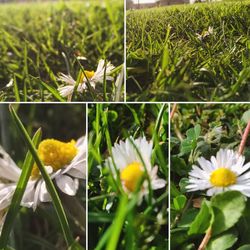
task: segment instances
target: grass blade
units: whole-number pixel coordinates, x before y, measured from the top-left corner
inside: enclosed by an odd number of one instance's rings
[[[17,83],[15,74],[13,77],[14,90],[15,98],[16,103],[17,102],[20,102],[20,97]]]
[[[46,82],[41,81],[40,82],[43,86],[44,87],[58,100],[61,102],[65,102],[65,99],[61,97],[57,90],[45,83]]]
[[[57,192],[52,181],[46,171],[42,162],[38,156],[37,153],[36,149],[29,136],[21,121],[12,106],[10,106],[10,111],[14,121],[16,124],[18,128],[20,133],[28,147],[38,167],[45,182],[52,199],[52,202],[56,211],[64,236],[65,239],[69,247],[73,244],[74,240],[67,220],[66,215],[64,210]]]
[[[12,228],[16,217],[19,210],[21,201],[27,185],[32,169],[32,168],[34,161],[30,152],[30,150],[26,155],[23,165],[21,174],[17,184],[17,186],[13,196],[11,204],[7,213],[5,223],[4,223],[0,239],[0,249],[5,248],[8,242],[8,239]],[[38,129],[35,134],[32,140],[35,146],[37,146],[40,140],[41,136],[41,129]]]
[[[111,232],[112,237],[110,239],[106,248],[106,250],[116,250],[119,239],[120,234],[126,217],[127,211],[127,207],[128,199],[127,195],[123,195],[121,198],[116,215],[114,222],[112,225],[112,234]]]

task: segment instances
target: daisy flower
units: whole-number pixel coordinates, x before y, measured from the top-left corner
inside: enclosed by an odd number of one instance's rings
[[[67,195],[74,196],[78,190],[79,184],[79,179],[86,179],[86,137],[81,137],[76,142],[73,140],[67,143],[52,139],[48,139],[44,140],[39,144],[37,152],[44,165],[47,172],[52,180],[54,180],[58,188]],[[17,166],[8,154],[1,148],[0,149],[0,201],[0,212],[9,206],[22,170]],[[47,202],[51,201],[51,198],[44,181],[36,164],[34,164],[31,175],[26,188],[21,204],[22,206],[31,207],[35,210],[40,202]]]
[[[214,34],[214,32],[213,27],[209,26],[207,32],[205,29],[201,34],[197,33],[196,34],[199,40],[201,40],[201,41],[205,38]]]
[[[202,157],[198,158],[199,166],[193,165],[190,173],[189,174],[189,183],[186,187],[187,191],[189,192],[201,190],[207,190],[206,193],[209,197],[219,193],[229,190],[236,190],[241,192],[246,196],[250,197],[250,172],[248,171],[250,167],[250,162],[244,165],[245,157],[232,150],[226,149],[221,149],[217,152],[216,157],[212,156],[210,161]]]
[[[49,174],[51,179],[54,180],[58,188],[63,192],[68,195],[72,196],[76,195],[79,185],[79,179],[86,179],[86,148],[87,146],[86,137],[81,137],[76,142],[72,140],[66,143],[53,139],[48,139],[44,140],[39,144],[37,152],[40,158],[44,164],[48,174]],[[37,206],[40,202],[47,202],[51,201],[50,195],[47,189],[45,181],[41,177],[40,171],[35,163],[31,175],[31,181],[35,181],[35,187],[33,191],[33,210],[35,210]]]
[[[109,62],[106,63],[106,68],[105,65],[105,60],[101,59],[98,64],[96,71],[89,71],[85,70],[81,75],[80,81],[78,86],[77,88],[77,92],[82,93],[87,90],[87,81],[90,83],[91,87],[95,89],[96,85],[96,83],[103,82],[105,71],[105,67],[106,69],[106,80],[113,80],[113,77],[110,76],[111,72],[115,67]],[[64,86],[59,86],[58,90],[61,96],[66,97],[71,97],[73,93],[76,82],[70,75],[66,75],[62,73],[60,73],[58,80],[63,82],[67,84]]]
[[[146,168],[150,179],[151,184],[151,188],[154,190],[162,188],[166,185],[166,181],[162,179],[158,178],[157,174],[158,170],[157,166],[152,167],[151,161],[152,149],[153,145],[152,141],[147,141],[145,137],[141,137],[134,140],[131,136],[130,139],[128,137],[125,141],[120,141],[117,145],[117,142],[112,149],[114,164],[110,156],[106,161],[106,165],[110,166],[113,174],[116,178],[120,178],[124,191],[129,194],[135,191],[137,186],[142,178],[145,174],[145,169],[142,163],[144,162]],[[139,194],[139,200],[141,201],[143,196],[148,195],[148,181],[144,180],[141,187]],[[137,152],[136,148],[140,151],[143,162]],[[119,173],[119,177],[118,177],[116,171],[116,167]]]

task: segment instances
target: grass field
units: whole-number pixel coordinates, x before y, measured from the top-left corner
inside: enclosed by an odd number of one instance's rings
[[[112,250],[121,249],[162,250],[167,249],[168,241],[168,213],[167,200],[168,194],[166,181],[168,177],[168,140],[167,136],[168,126],[168,109],[167,105],[155,104],[106,105],[98,104],[96,105],[89,105],[89,146],[88,169],[89,173],[88,182],[88,249],[105,249]],[[140,176],[140,172],[137,168],[138,164],[146,166],[148,177],[144,176]],[[155,188],[155,174],[152,173],[151,167],[157,171],[156,175],[161,179],[156,182],[163,182],[163,186]],[[135,145],[130,141],[138,140],[145,136],[144,143]],[[151,141],[152,151],[145,148],[145,139],[148,143]],[[111,156],[115,163],[113,164],[107,161]],[[126,148],[122,146],[122,142],[126,141]],[[143,157],[143,162],[139,156]]]
[[[249,15],[250,1],[227,1],[226,2],[175,6],[140,10],[132,10],[127,13],[127,82],[128,100],[189,101],[224,101],[228,100],[235,101],[249,100],[250,64],[250,45],[249,34],[250,20]]]
[[[71,100],[84,101],[119,100],[123,98],[122,75],[117,81],[118,75],[121,71],[123,62],[123,1],[106,0],[108,1],[65,1],[37,3],[7,4],[2,4],[0,10],[0,101],[60,101]],[[110,74],[114,78],[110,81],[104,72],[97,83],[91,85],[91,77],[87,72],[91,73],[97,69],[99,59],[106,59],[106,67],[109,61],[114,65]],[[61,96],[58,90],[59,86],[68,85],[58,79],[61,73],[72,76],[75,81],[75,88],[72,96]],[[85,91],[76,91],[78,87],[84,82]]]

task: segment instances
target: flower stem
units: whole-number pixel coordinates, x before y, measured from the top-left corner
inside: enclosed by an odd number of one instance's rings
[[[198,249],[199,250],[204,250],[206,247],[211,237],[212,233],[212,228],[210,227],[209,226],[208,230],[207,230],[205,235]]]
[[[172,120],[175,113],[177,109],[177,103],[174,103],[173,106],[172,110],[170,114],[170,120]]]
[[[239,148],[238,153],[241,155],[243,153],[247,139],[250,132],[250,121],[249,121],[246,127],[243,135],[242,138]]]

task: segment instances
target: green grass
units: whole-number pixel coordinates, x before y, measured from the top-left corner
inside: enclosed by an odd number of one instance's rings
[[[153,152],[151,161],[153,166],[158,165],[159,169],[157,175],[161,178],[167,180],[168,176],[168,141],[167,137],[168,131],[168,112],[167,105],[155,104],[146,104],[108,105],[98,104],[96,105],[89,105],[88,115],[89,119],[89,146],[88,169],[89,173],[88,182],[88,237],[89,249],[94,249],[98,250],[103,249],[111,250],[120,249],[143,249],[141,250],[167,249],[168,239],[168,231],[167,196],[168,198],[167,186],[158,190],[154,190],[150,189],[151,185],[148,185],[149,191],[147,198],[144,198],[142,203],[138,205],[138,192],[140,187],[130,196],[125,193],[120,179],[115,178],[105,162],[106,158],[111,155],[111,148],[114,144],[131,136],[135,138],[145,135],[148,140],[154,140]],[[140,155],[140,148],[138,148],[137,154]],[[144,180],[149,181],[146,176]]]
[[[228,100],[235,101],[249,100],[250,64],[250,42],[249,38],[250,26],[249,10],[250,6],[250,1],[230,1],[232,2],[210,3],[165,7],[142,10],[132,10],[127,13],[127,82],[128,100],[187,101],[224,101]],[[213,33],[200,40],[196,33],[203,34],[208,30],[209,26],[213,28]]]
[[[105,59],[110,62],[116,67],[113,73],[114,78],[113,82],[108,81],[106,88],[103,87],[104,83],[100,83],[95,90],[89,90],[82,94],[75,94],[73,100],[82,101],[87,101],[114,100],[116,95],[122,98],[122,88],[120,91],[115,85],[115,81],[123,63],[123,2],[110,0],[105,1],[101,4],[99,0],[82,2],[80,1],[62,1],[51,3],[47,2],[41,3],[5,4],[1,5],[0,12],[0,19],[1,19],[0,30],[0,101],[65,101],[60,96],[57,90],[58,86],[62,84],[57,78],[60,72],[66,74],[70,73],[75,80],[77,80],[79,73],[82,69],[87,70],[96,70],[99,59]],[[14,81],[14,86],[9,88],[5,86],[12,78]],[[77,56],[83,56],[87,58],[87,61],[83,60],[77,61]]]

